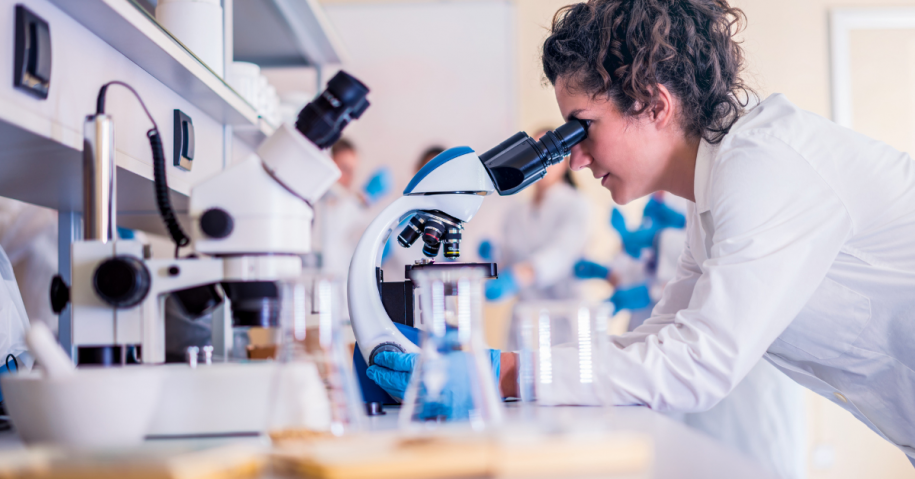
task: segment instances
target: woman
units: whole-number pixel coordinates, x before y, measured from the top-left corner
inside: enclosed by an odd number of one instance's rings
[[[782,95],[773,95],[744,112],[748,90],[740,77],[743,55],[734,35],[743,13],[721,0],[593,0],[561,9],[543,48],[543,70],[554,87],[562,115],[590,122],[588,138],[571,151],[571,168],[589,168],[620,204],[662,190],[688,200],[687,243],[676,273],[650,319],[631,333],[616,337],[605,372],[614,404],[642,404],[664,411],[701,411],[711,408],[732,390],[762,357],[793,379],[837,404],[915,458],[915,404],[909,398],[915,387],[915,318],[911,308],[915,277],[915,164],[908,155],[798,108]]]
[[[547,169],[545,176],[533,185],[533,196],[521,202],[504,217],[502,240],[496,249],[487,241],[481,245],[482,258],[493,257],[492,252],[486,253],[486,249],[499,251],[497,261],[501,269],[499,278],[488,282],[486,288],[487,299],[494,300],[506,298],[517,293],[521,300],[569,300],[579,298],[578,286],[573,279],[573,267],[576,261],[583,254],[589,234],[590,226],[588,221],[589,205],[586,198],[577,190],[566,160]],[[533,136],[537,140],[552,129],[542,129]]]

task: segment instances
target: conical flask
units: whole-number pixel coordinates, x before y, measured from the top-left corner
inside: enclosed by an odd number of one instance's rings
[[[422,351],[417,358],[405,396],[399,418],[401,427],[409,429],[433,427],[438,423],[466,424],[475,430],[483,430],[501,423],[503,412],[490,352],[484,341],[482,326],[483,286],[484,277],[481,271],[469,268],[429,268],[413,272],[412,279],[417,285],[423,328],[420,345]]]
[[[274,400],[268,428],[273,438],[322,433],[329,433],[337,436],[363,429],[364,416],[360,392],[356,383],[343,339],[343,303],[341,282],[315,273],[309,273],[295,280],[280,282],[280,331],[276,358],[278,362],[276,379],[274,383]]]

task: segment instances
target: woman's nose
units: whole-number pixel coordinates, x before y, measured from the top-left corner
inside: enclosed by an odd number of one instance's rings
[[[571,149],[569,167],[574,171],[578,171],[589,166],[591,162],[591,158],[580,143]]]

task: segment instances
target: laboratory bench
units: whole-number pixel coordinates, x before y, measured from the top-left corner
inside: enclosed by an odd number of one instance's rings
[[[600,421],[606,422],[608,430],[640,433],[650,438],[653,445],[653,460],[647,471],[636,475],[616,476],[621,477],[667,479],[709,479],[720,478],[771,479],[776,477],[753,460],[727,445],[710,438],[664,415],[644,407],[622,407],[604,408],[582,407],[539,407],[537,413],[542,420],[580,423],[587,422],[593,426]],[[151,440],[146,443],[192,441],[197,447],[202,444],[223,445],[227,443],[245,443],[265,446],[269,442],[265,436],[224,438]],[[388,407],[386,415],[369,418],[369,427],[376,431],[393,430],[397,425],[397,408]],[[13,431],[0,432],[0,453],[25,447]],[[508,404],[506,408],[507,422],[517,421],[522,411],[517,404]],[[287,477],[267,472],[260,477],[267,479]]]

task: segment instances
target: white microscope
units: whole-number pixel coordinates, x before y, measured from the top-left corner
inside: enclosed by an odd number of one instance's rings
[[[379,290],[381,252],[395,225],[410,217],[410,221],[398,238],[398,244],[407,248],[422,236],[424,243],[423,253],[433,259],[442,247],[446,258],[458,258],[463,223],[471,220],[482,204],[484,197],[496,191],[501,195],[512,195],[545,176],[547,167],[560,161],[571,152],[572,147],[586,138],[588,123],[574,118],[552,132],[548,132],[537,142],[521,131],[480,156],[468,147],[452,148],[435,157],[414,176],[401,197],[389,206],[369,225],[358,244],[350,266],[348,281],[348,296],[350,315],[358,346],[366,365],[371,365],[375,356],[381,351],[419,352],[419,348],[406,338],[394,324],[385,308]],[[365,378],[359,378],[365,388]],[[378,406],[370,405],[370,411]]]
[[[156,193],[159,209],[175,244],[183,247],[193,241],[194,257],[167,259],[150,259],[141,242],[116,240],[115,168],[112,118],[104,114],[105,91],[112,84],[128,85],[118,82],[107,84],[100,90],[97,114],[88,117],[85,128],[84,169],[84,240],[72,244],[71,285],[68,289],[58,277],[52,287],[55,310],[62,310],[68,299],[71,306],[73,355],[79,364],[120,365],[129,363],[158,364],[165,363],[165,298],[168,293],[188,289],[205,301],[220,301],[219,284],[230,301],[234,326],[276,326],[278,314],[277,281],[299,277],[303,270],[302,255],[311,252],[312,206],[340,176],[339,170],[323,150],[339,139],[342,129],[366,110],[368,89],[356,79],[342,71],[329,81],[327,89],[300,112],[295,129],[285,124],[266,140],[252,157],[193,187],[190,197],[191,239],[184,234],[168,201],[164,156],[155,121],[148,133],[153,151]],[[269,394],[269,376],[251,365],[226,363],[198,369],[189,377],[187,365],[175,370],[164,404],[152,434],[172,435],[258,432],[264,407],[259,397]],[[231,327],[217,327],[215,320],[213,344],[220,348],[215,354],[227,355],[231,344]],[[211,363],[212,348],[207,349],[204,362]]]

